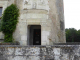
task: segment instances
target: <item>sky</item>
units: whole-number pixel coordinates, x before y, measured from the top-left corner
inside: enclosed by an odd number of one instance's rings
[[[74,28],[78,30],[80,29],[80,0],[64,0],[64,14],[65,24],[65,28]]]

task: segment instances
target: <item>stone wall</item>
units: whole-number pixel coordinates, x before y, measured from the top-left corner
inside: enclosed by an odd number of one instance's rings
[[[6,45],[0,45],[0,60],[80,60],[80,45],[61,45],[47,46],[20,46],[16,45],[12,46],[8,45],[4,46]]]
[[[63,1],[64,0],[0,0],[0,7],[3,7],[3,12],[5,9],[5,8],[13,3],[16,4],[20,11],[19,21],[16,28],[15,33],[14,31],[13,36],[14,40],[19,42],[21,46],[22,45],[24,46],[28,45],[28,41],[30,41],[28,38],[29,35],[28,32],[29,29],[28,28],[29,25],[40,25],[41,27],[41,45],[53,45],[55,43],[64,43],[66,42],[65,35],[64,16]],[[0,39],[4,39],[4,36],[1,32],[0,35]],[[31,38],[30,36],[29,38]]]
[[[63,0],[49,0],[49,6],[50,10],[49,11],[49,16],[48,14],[49,18],[49,20],[50,18],[52,22],[51,25],[51,33],[49,37],[49,41],[53,43],[52,44],[50,43],[52,46],[54,42],[55,43],[63,43],[61,42],[65,43],[66,42],[65,35],[65,29],[64,16],[64,10],[63,5],[64,7]]]

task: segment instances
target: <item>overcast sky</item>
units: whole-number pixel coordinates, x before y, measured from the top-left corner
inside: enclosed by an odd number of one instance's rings
[[[78,30],[80,29],[80,0],[64,0],[64,12],[65,24],[65,28],[74,28]]]

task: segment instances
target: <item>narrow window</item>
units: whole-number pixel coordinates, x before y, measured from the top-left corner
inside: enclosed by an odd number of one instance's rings
[[[0,19],[1,21],[2,11],[2,7],[0,7]]]

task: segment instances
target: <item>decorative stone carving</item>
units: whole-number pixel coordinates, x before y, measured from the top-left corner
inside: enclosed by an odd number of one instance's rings
[[[28,4],[27,0],[26,2],[25,0],[25,4]]]
[[[40,0],[41,4],[45,3],[44,2],[44,0]]]
[[[49,10],[48,0],[24,0],[23,10],[24,9],[42,9],[50,11]]]
[[[39,0],[42,2],[43,2],[43,0]]]
[[[35,10],[36,6],[36,2],[34,2],[33,5],[32,9],[33,7]]]
[[[27,4],[28,4],[28,0],[24,0],[24,5]]]

